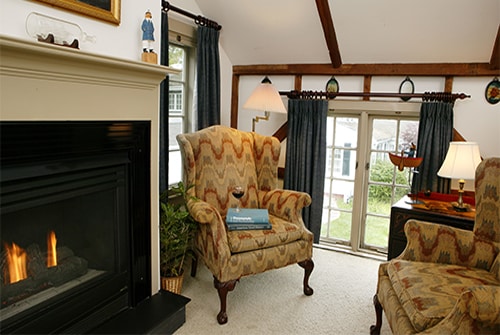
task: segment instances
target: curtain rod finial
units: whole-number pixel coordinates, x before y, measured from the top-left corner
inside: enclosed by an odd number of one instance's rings
[[[170,5],[168,1],[164,0],[162,2],[162,9],[166,12],[168,12],[170,9]]]

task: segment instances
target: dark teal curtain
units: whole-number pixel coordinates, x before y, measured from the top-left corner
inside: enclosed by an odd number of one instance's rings
[[[312,204],[303,210],[303,217],[305,225],[314,235],[314,242],[318,243],[320,238],[323,204],[326,151],[326,127],[328,104],[327,100],[300,100],[290,99],[288,105],[288,126],[286,160],[284,179],[284,188],[308,193],[312,199]]]
[[[197,119],[198,129],[202,129],[214,125],[220,124],[220,71],[219,48],[218,44],[219,38],[219,31],[214,28],[198,25],[197,46]]]
[[[446,155],[449,145],[453,138],[453,102],[423,102],[421,106],[418,136],[417,151],[417,157],[424,157],[421,164],[416,170],[419,172],[413,177],[412,192],[425,191],[444,193],[449,193],[450,182],[449,179],[439,178],[436,173],[439,170]]]
[[[169,122],[168,118],[169,108],[169,79],[167,75],[160,85],[160,99],[159,132],[159,192],[161,193],[167,189],[168,185],[168,158],[169,134],[168,130]],[[168,14],[164,11],[162,11],[161,20],[161,31],[160,54],[160,64],[167,66],[169,65],[169,48],[168,33],[169,29],[168,18]]]

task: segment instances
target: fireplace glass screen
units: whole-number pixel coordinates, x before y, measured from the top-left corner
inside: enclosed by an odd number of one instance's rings
[[[1,214],[0,292],[1,298],[0,321],[3,331],[24,332],[53,332],[66,331],[83,332],[107,317],[133,304],[133,295],[130,291],[134,286],[132,240],[130,233],[134,225],[132,206],[131,189],[135,189],[133,176],[137,176],[137,168],[131,163],[134,159],[129,149],[123,149],[122,144],[115,150],[82,150],[77,154],[60,152],[52,157],[48,155],[38,159],[12,159],[8,157],[2,162],[0,193]],[[63,320],[56,325],[52,319]]]

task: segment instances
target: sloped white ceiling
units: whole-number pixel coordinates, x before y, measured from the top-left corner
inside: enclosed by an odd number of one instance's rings
[[[332,0],[328,0],[336,33],[343,64],[374,63],[462,63],[489,62],[500,21],[500,0]],[[233,65],[273,64],[331,63],[315,1],[309,0],[195,0],[204,15],[222,25],[220,42]]]

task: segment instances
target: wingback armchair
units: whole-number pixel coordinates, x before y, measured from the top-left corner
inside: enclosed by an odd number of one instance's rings
[[[399,257],[380,265],[378,276],[378,286],[374,300],[377,322],[371,329],[371,334],[379,334],[382,321],[382,311],[386,312],[386,317],[394,334],[500,334],[500,158],[490,158],[482,161],[476,170],[475,185],[476,211],[475,222],[473,231],[467,231],[433,223],[411,220],[407,221],[404,229],[408,240],[406,248]]]
[[[199,230],[194,242],[196,258],[202,260],[213,275],[214,281],[220,300],[220,311],[217,316],[219,324],[227,323],[226,302],[227,294],[234,289],[236,283],[241,277],[255,274],[296,263],[305,269],[303,284],[304,295],[312,295],[313,291],[309,284],[309,278],[314,266],[312,259],[313,234],[305,227],[301,214],[303,208],[310,205],[311,199],[307,193],[278,189],[277,171],[280,152],[280,143],[276,138],[238,130],[223,126],[213,126],[193,133],[177,135],[177,140],[180,145],[184,168],[184,183],[189,187],[187,205],[189,212],[199,224]],[[245,189],[244,196],[240,199],[242,208],[263,208],[268,209],[272,230],[256,230],[228,231],[225,221],[228,208],[237,206],[237,200],[231,194],[231,189],[238,185]],[[197,261],[194,260],[191,275],[195,277]]]

